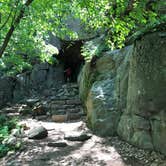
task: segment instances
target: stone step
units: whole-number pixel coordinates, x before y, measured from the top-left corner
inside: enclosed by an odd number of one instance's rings
[[[10,113],[19,112],[21,110],[25,109],[25,110],[30,108],[26,106],[13,106],[11,107],[7,107],[2,109],[2,111],[6,113]]]
[[[1,110],[5,113],[9,113],[18,112],[16,111],[20,108],[16,108],[10,107],[8,108],[4,108]]]
[[[50,103],[52,104],[62,104],[60,105],[66,104],[66,100],[55,100]]]
[[[67,115],[52,115],[51,119],[53,120],[51,121],[62,123],[67,121]]]
[[[75,100],[71,99],[73,100],[66,100],[66,104],[72,104],[77,105],[81,104],[81,101],[79,99]]]
[[[72,109],[67,109],[66,112],[69,113],[77,113],[82,112],[82,109],[80,108],[76,108]]]
[[[74,100],[79,98],[79,95],[70,96],[72,95],[68,96],[63,96],[65,95],[61,96],[54,96],[50,97],[50,100],[53,100],[51,101],[56,100],[66,100],[73,99]]]
[[[51,105],[51,106],[46,109],[48,109],[52,110],[59,109],[75,109],[77,106],[77,108],[81,108],[81,106],[79,104],[78,106],[72,105]]]
[[[80,118],[84,115],[81,113],[70,113],[69,115],[68,113],[67,120],[69,121],[73,120],[77,120],[82,119]]]
[[[74,88],[78,88],[78,84],[64,84],[63,86],[62,84],[62,89],[70,88],[70,89]]]
[[[80,113],[69,113],[71,114],[60,115],[56,114],[52,115],[52,121],[61,123],[69,121],[78,120],[79,120],[86,114]]]
[[[64,115],[62,114],[75,113],[82,113],[82,109],[80,108],[76,108],[72,109],[59,109],[53,110],[52,109],[51,114],[61,114]]]
[[[67,98],[65,99],[55,99],[50,102],[53,104],[77,104],[75,105],[81,104],[81,101],[77,98],[78,99],[73,99]]]

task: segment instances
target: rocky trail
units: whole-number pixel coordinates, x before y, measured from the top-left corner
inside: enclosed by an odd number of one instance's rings
[[[166,160],[163,155],[157,153],[152,151],[146,151],[135,147],[121,140],[117,137],[108,137],[104,138],[94,135],[86,126],[86,118],[82,110],[81,102],[80,102],[78,94],[78,85],[69,83],[64,85],[58,90],[51,89],[45,92],[45,95],[39,96],[34,96],[31,98],[24,100],[14,105],[9,103],[5,108],[0,111],[2,112],[8,113],[8,116],[14,116],[19,117],[19,123],[22,127],[22,129],[18,131],[14,130],[9,142],[14,144],[18,141],[22,142],[22,146],[20,150],[15,153],[10,152],[8,155],[0,160],[0,165],[5,166],[45,166],[49,165],[54,166],[166,166]]]

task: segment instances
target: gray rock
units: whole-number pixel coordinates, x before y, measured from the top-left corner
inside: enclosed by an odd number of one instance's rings
[[[92,76],[96,75],[90,70],[90,63],[86,63],[83,67],[80,73],[78,78],[79,90],[79,97],[84,105],[84,107],[89,93],[89,91],[94,81],[94,77]],[[86,113],[86,110],[85,111]]]
[[[151,121],[152,129],[152,136],[154,148],[158,151],[159,151],[166,155],[166,121],[162,121],[155,120]]]
[[[132,118],[131,115],[129,115],[123,114],[121,117],[119,122],[118,125],[117,131],[119,136],[125,140],[129,142],[130,140],[131,142],[131,139],[134,133],[133,126]]]
[[[37,98],[31,98],[29,99],[28,99],[25,101],[27,105],[32,107],[32,106],[36,105],[34,104],[36,103],[40,100]]]
[[[30,73],[28,72],[20,74],[19,73],[16,77],[16,83],[13,93],[13,101],[16,102],[17,102],[24,99],[25,98],[29,95],[29,89],[31,89],[30,78]]]
[[[97,81],[94,83],[90,91],[89,95],[87,99],[87,103],[86,103],[88,114],[87,114],[90,126],[95,133],[100,134],[104,136],[109,135],[114,135],[116,131],[116,127],[117,127],[120,116],[120,113],[115,106],[116,102],[116,98],[114,88],[115,85],[114,80],[106,79],[108,80]]]
[[[48,133],[46,129],[42,126],[37,126],[39,127],[35,127],[29,131],[28,136],[29,139],[42,139],[46,137],[47,137]]]
[[[91,68],[89,64],[86,64],[81,73],[79,77],[79,84],[80,96],[85,108],[84,111],[87,112],[88,124],[91,129],[96,133],[103,136],[114,135],[116,134],[118,123],[122,112],[126,107],[126,103],[127,99],[126,99],[128,87],[129,60],[133,50],[133,46],[129,46],[121,50],[109,51],[103,54],[96,62],[94,69]]]
[[[131,139],[131,143],[135,145],[144,149],[147,149],[152,150],[153,148],[152,139],[150,133],[147,131],[141,130],[143,131],[138,131],[134,132],[134,133]]]
[[[28,106],[27,105],[24,105],[20,106],[20,107],[18,111],[20,114],[21,115],[27,115],[32,113],[32,109]]]
[[[149,149],[154,149],[166,155],[165,147],[166,133],[166,117],[165,113],[166,111],[165,107],[166,99],[166,72],[165,68],[166,64],[166,46],[165,48],[166,43],[165,32],[152,32],[154,33],[149,33],[141,37],[141,39],[136,41],[134,46],[130,46],[120,50],[108,51],[103,53],[100,58],[97,59],[92,69],[90,63],[85,64],[79,76],[79,91],[81,100],[84,105],[84,110],[87,114],[88,126],[96,133],[104,136],[109,135],[113,135],[117,133],[123,139],[139,147]]]
[[[129,79],[128,86],[127,103],[127,107],[122,117],[118,126],[118,133],[123,139],[140,147],[145,148],[152,148],[165,154],[166,154],[166,149],[165,145],[166,135],[165,115],[166,109],[165,105],[166,101],[166,74],[165,70],[166,58],[165,54],[166,50],[166,38],[160,36],[163,32],[156,32],[154,33],[148,34],[142,37],[141,40],[136,41],[136,42],[130,64]],[[128,117],[127,119],[126,114]]]
[[[13,98],[13,92],[15,83],[15,79],[11,77],[1,77],[0,80],[0,107],[4,105],[8,102],[11,102]]]
[[[2,144],[3,144],[12,145],[10,146],[16,145],[17,141],[17,138],[14,136],[12,135],[7,138],[3,140]]]
[[[20,129],[13,129],[11,132],[11,136],[13,136],[19,138],[23,137],[24,133],[23,129],[22,128]]]
[[[88,134],[76,134],[78,135],[74,134],[76,135],[68,135],[64,137],[65,140],[72,141],[82,141],[80,142],[85,141],[91,138],[92,136]]]
[[[16,83],[13,94],[14,99],[12,100],[15,102],[17,102],[35,94],[35,95],[44,94],[45,96],[49,96],[53,93],[52,92],[47,90],[53,88],[54,88],[54,92],[55,91],[59,88],[62,83],[64,83],[64,79],[63,66],[61,65],[52,66],[47,63],[43,63],[39,64],[35,64],[33,67],[32,71],[23,73],[16,76]]]
[[[38,88],[41,90],[42,83],[43,85],[45,81],[47,76],[47,68],[41,64],[36,64],[38,65],[35,65],[33,69],[30,77],[32,84],[33,88],[37,89]]]
[[[166,99],[166,79],[165,66],[166,58],[165,54],[166,50],[166,38],[163,38],[160,36],[161,32],[154,32],[156,33],[149,34],[143,37],[142,40],[136,42],[136,44],[133,55],[131,61],[129,88],[128,95],[127,108],[127,112],[134,114],[136,114],[149,120],[158,117],[159,121],[151,121],[152,129],[151,133],[153,141],[154,147],[156,150],[166,154],[164,149],[166,149],[165,145],[164,140],[166,140],[166,126],[163,118],[165,115],[160,113],[166,111],[165,107]],[[144,125],[144,130],[148,129]]]
[[[65,147],[69,145],[65,142],[49,142],[47,145],[47,146],[52,147]]]
[[[150,125],[149,120],[146,119],[139,116],[132,116],[132,119],[133,127],[135,130],[140,129],[141,130],[145,130],[149,131],[150,129]]]

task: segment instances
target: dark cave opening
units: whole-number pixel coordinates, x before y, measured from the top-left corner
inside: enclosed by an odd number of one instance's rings
[[[84,43],[80,40],[78,41],[73,41],[67,42],[69,41],[64,42],[64,43],[61,50],[60,51],[58,56],[57,57],[58,60],[63,64],[64,72],[65,81],[68,82],[66,81],[72,82],[76,82],[77,80],[78,75],[82,66],[84,63],[84,58],[81,54],[81,48],[83,44]],[[71,74],[70,75],[69,81],[67,78],[67,73]]]

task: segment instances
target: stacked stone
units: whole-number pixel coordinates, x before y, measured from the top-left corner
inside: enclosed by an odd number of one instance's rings
[[[81,118],[83,114],[82,109],[81,102],[78,96],[78,86],[77,84],[69,83],[67,84],[62,85],[62,88],[58,90],[56,96],[53,96],[51,100],[48,105],[48,108],[49,112],[52,116],[52,120],[56,122],[63,122],[71,120],[76,120]]]

